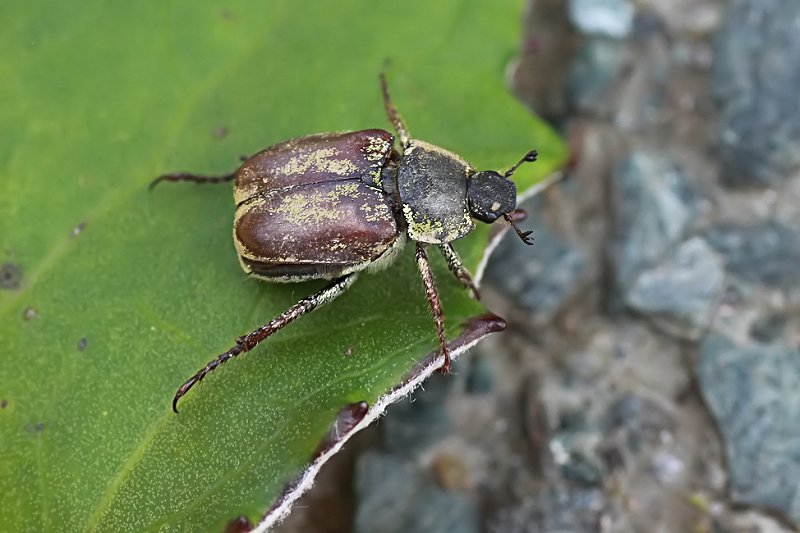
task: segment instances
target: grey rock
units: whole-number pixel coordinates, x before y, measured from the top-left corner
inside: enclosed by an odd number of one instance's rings
[[[418,391],[412,398],[408,398],[392,406],[389,411],[389,415],[381,420],[381,427],[383,431],[386,445],[390,451],[406,457],[413,457],[421,450],[428,447],[448,434],[451,429],[451,421],[445,405],[447,396],[454,381],[446,376],[435,375],[425,384],[425,390]]]
[[[658,328],[684,339],[696,340],[709,327],[723,290],[724,273],[721,263],[714,251],[702,238],[695,237],[682,243],[672,250],[668,254],[659,265],[640,274],[625,295],[627,306],[649,317]]]
[[[571,433],[562,432],[554,435],[549,444],[562,478],[573,483],[585,486],[601,486],[603,480],[608,473],[606,469],[595,453],[594,446],[598,432],[587,431],[579,433]]]
[[[796,231],[777,221],[768,221],[758,225],[750,226],[728,223],[717,225],[709,231],[707,238],[710,244],[724,256],[726,269],[746,280],[758,282],[772,287],[789,289],[797,286],[800,281],[800,237]]]
[[[738,346],[725,337],[713,335],[703,343],[697,373],[702,393],[717,423],[724,441],[733,499],[737,502],[768,507],[781,513],[800,524],[800,432],[800,353],[799,349],[777,344],[769,345],[757,344]]]
[[[492,391],[494,378],[493,369],[489,360],[479,353],[475,353],[473,356],[465,360],[470,362],[465,385],[465,389],[468,394],[479,395],[487,394]]]
[[[735,185],[756,185],[778,183],[800,167],[800,106],[797,101],[800,77],[800,3],[795,0],[736,0],[729,3],[727,17],[716,42],[713,87],[721,107],[720,152],[723,163],[723,180]]]
[[[692,196],[684,176],[671,161],[646,151],[634,151],[617,165],[613,172],[613,201],[614,233],[613,256],[616,267],[616,279],[618,288],[624,292],[643,269],[656,265],[668,249],[681,240],[689,227],[693,211]]]
[[[490,262],[487,272],[488,280],[517,305],[523,309],[531,312],[535,321],[541,323],[548,321],[566,306],[579,290],[589,271],[589,261],[587,253],[573,243],[562,238],[542,223],[534,220],[525,224],[534,228],[535,246],[529,247],[521,246],[517,239],[505,238],[498,247]]]
[[[628,0],[569,0],[569,16],[574,26],[582,33],[592,35],[600,35],[619,39],[623,39],[631,33],[635,11],[633,4]]]
[[[491,533],[567,533],[596,532],[602,516],[610,505],[605,494],[599,489],[568,488],[554,489],[536,491],[519,506],[502,509],[490,518],[487,529]]]
[[[368,452],[359,457],[356,466],[355,483],[357,506],[355,518],[355,531],[367,533],[392,533],[405,530],[401,528],[408,518],[411,503],[418,495],[423,485],[423,480],[412,463],[396,456],[374,452]]]
[[[638,453],[645,443],[658,444],[663,433],[674,431],[674,422],[670,413],[652,399],[640,394],[628,392],[617,398],[610,406],[606,415],[607,430],[624,431],[628,436],[625,442],[629,449],[625,451],[630,454]]]
[[[356,497],[357,505],[354,530],[358,533],[403,533],[411,531],[421,531],[437,533],[458,532],[471,533],[480,531],[480,514],[471,501],[461,494],[444,491],[436,487],[418,472],[413,463],[394,455],[374,452],[369,452],[359,457],[356,467]]]
[[[626,62],[624,47],[620,42],[604,39],[593,39],[586,42],[578,52],[570,67],[567,80],[567,92],[573,107],[583,113],[600,116],[608,114],[611,107],[611,101],[616,86]]]
[[[481,518],[477,508],[468,498],[461,494],[453,492],[446,492],[438,488],[430,487],[419,495],[415,506],[411,510],[408,522],[408,527],[396,531],[410,532],[451,533],[451,532],[476,533],[481,531]]]
[[[788,321],[788,316],[780,314],[769,314],[758,319],[751,325],[749,334],[754,340],[765,343],[776,341],[782,337],[786,328]]]

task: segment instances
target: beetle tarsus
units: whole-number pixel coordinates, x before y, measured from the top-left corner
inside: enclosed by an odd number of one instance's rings
[[[523,242],[528,245],[534,245],[534,239],[530,236],[534,231],[522,231],[516,224],[513,219],[511,215],[505,213],[504,218],[512,227]]]
[[[173,411],[177,413],[177,402],[197,383],[203,380],[205,376],[235,356],[248,352],[264,340],[301,316],[334,299],[343,293],[350,287],[357,277],[355,272],[336,279],[319,291],[303,299],[267,323],[246,335],[237,337],[235,346],[210,361],[199,371],[187,380],[177,391],[173,400]]]
[[[233,180],[235,177],[235,173],[218,176],[209,176],[197,175],[189,173],[174,173],[172,174],[165,174],[158,177],[149,184],[149,189],[152,190],[160,183],[166,181],[178,182],[179,181],[188,181],[200,184],[206,184],[221,183]]]
[[[209,362],[199,371],[185,382],[177,391],[173,401],[173,411],[177,414],[177,402],[197,383],[203,380],[205,376],[230,359],[250,349],[237,341],[237,345],[225,352]]]

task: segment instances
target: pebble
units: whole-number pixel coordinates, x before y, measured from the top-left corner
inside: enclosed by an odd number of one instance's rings
[[[746,225],[735,223],[722,223],[712,227],[707,236],[709,243],[724,257],[726,269],[748,281],[761,283],[767,286],[778,288],[791,289],[800,284],[800,236],[797,229],[793,229],[778,221],[769,220],[755,225]]]
[[[490,262],[487,273],[488,280],[518,306],[530,312],[535,323],[544,323],[549,321],[566,306],[582,287],[582,282],[588,274],[589,259],[586,253],[574,243],[563,238],[539,221],[531,220],[529,225],[534,228],[535,246],[529,247],[520,246],[518,241],[513,239],[504,239]]]
[[[683,238],[690,224],[692,209],[686,177],[667,159],[648,151],[636,150],[616,166],[612,174],[613,197],[614,249],[613,254],[616,266],[617,286],[624,291],[638,276],[641,271],[656,265],[669,249]]]
[[[573,108],[582,113],[599,116],[610,115],[614,98],[615,90],[626,63],[626,58],[624,45],[617,41],[606,39],[591,39],[583,44],[570,67],[567,80],[567,93]]]
[[[728,184],[744,186],[757,186],[781,183],[800,168],[800,106],[798,102],[798,89],[800,82],[800,3],[795,0],[736,0],[728,3],[728,12],[715,44],[713,90],[718,100],[721,118],[718,135],[719,151],[723,164],[722,179]]]
[[[572,23],[581,33],[589,35],[599,35],[618,39],[622,39],[630,35],[633,25],[635,11],[634,6],[629,0],[569,0],[569,16]]]
[[[391,454],[370,451],[359,457],[356,467],[356,488],[357,506],[354,531],[358,533],[403,533],[411,531],[422,531],[430,533],[444,533],[453,532],[476,533],[480,531],[480,514],[474,504],[465,496],[459,493],[441,490],[417,471],[414,463]]]
[[[713,334],[702,344],[700,362],[696,371],[701,391],[718,425],[726,453],[732,496],[737,503],[766,507],[783,514],[800,523],[800,457],[797,445],[800,422],[800,352],[797,348],[781,344],[756,344],[738,345],[725,337]]]
[[[425,383],[425,389],[393,405],[388,411],[389,415],[381,420],[381,424],[387,449],[392,452],[404,457],[412,457],[446,436],[452,428],[449,412],[446,408],[446,402],[454,381],[443,375],[435,375]]]
[[[649,318],[659,328],[678,337],[690,340],[697,340],[709,326],[722,294],[724,278],[724,271],[716,254],[706,241],[699,237],[694,237],[682,243],[668,253],[662,262],[651,269],[646,270],[639,275],[625,295],[626,302],[629,307]]]

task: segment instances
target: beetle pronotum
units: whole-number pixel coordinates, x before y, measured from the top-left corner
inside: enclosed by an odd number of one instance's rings
[[[238,338],[234,346],[209,362],[177,389],[172,405],[176,413],[178,400],[205,376],[230,359],[248,351],[291,322],[341,295],[352,285],[361,271],[382,269],[390,264],[408,239],[414,241],[416,261],[434,321],[443,358],[442,372],[450,371],[450,356],[444,330],[444,317],[428,259],[427,247],[436,244],[456,278],[478,299],[478,292],[451,242],[468,234],[474,227],[473,218],[489,224],[503,217],[526,244],[531,244],[530,231],[522,232],[514,223],[510,214],[516,207],[516,185],[509,179],[522,163],[536,161],[536,150],[530,151],[504,174],[493,171],[477,171],[458,155],[423,141],[413,139],[390,97],[384,75],[380,79],[386,113],[398,135],[401,150],[394,150],[394,135],[382,129],[309,135],[281,142],[247,158],[235,173],[221,176],[206,176],[184,173],[162,175],[151,183],[151,188],[162,181],[189,181],[199,183],[219,183],[235,180],[234,242],[241,266],[251,276],[273,282],[296,282],[315,279],[331,279],[327,286],[305,298],[259,328]]]

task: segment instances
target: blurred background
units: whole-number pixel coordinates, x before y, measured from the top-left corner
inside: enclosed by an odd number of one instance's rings
[[[800,3],[793,0],[536,0],[530,2],[519,60],[509,68],[509,82],[520,99],[568,138],[572,156],[562,181],[525,205],[536,240],[533,251],[508,240],[494,257],[483,285],[488,307],[509,320],[508,332],[490,338],[457,364],[454,375],[436,376],[410,400],[390,407],[387,416],[351,441],[324,469],[316,485],[278,529],[282,532],[407,532],[727,531],[744,532],[795,531],[800,523],[800,235]]]

